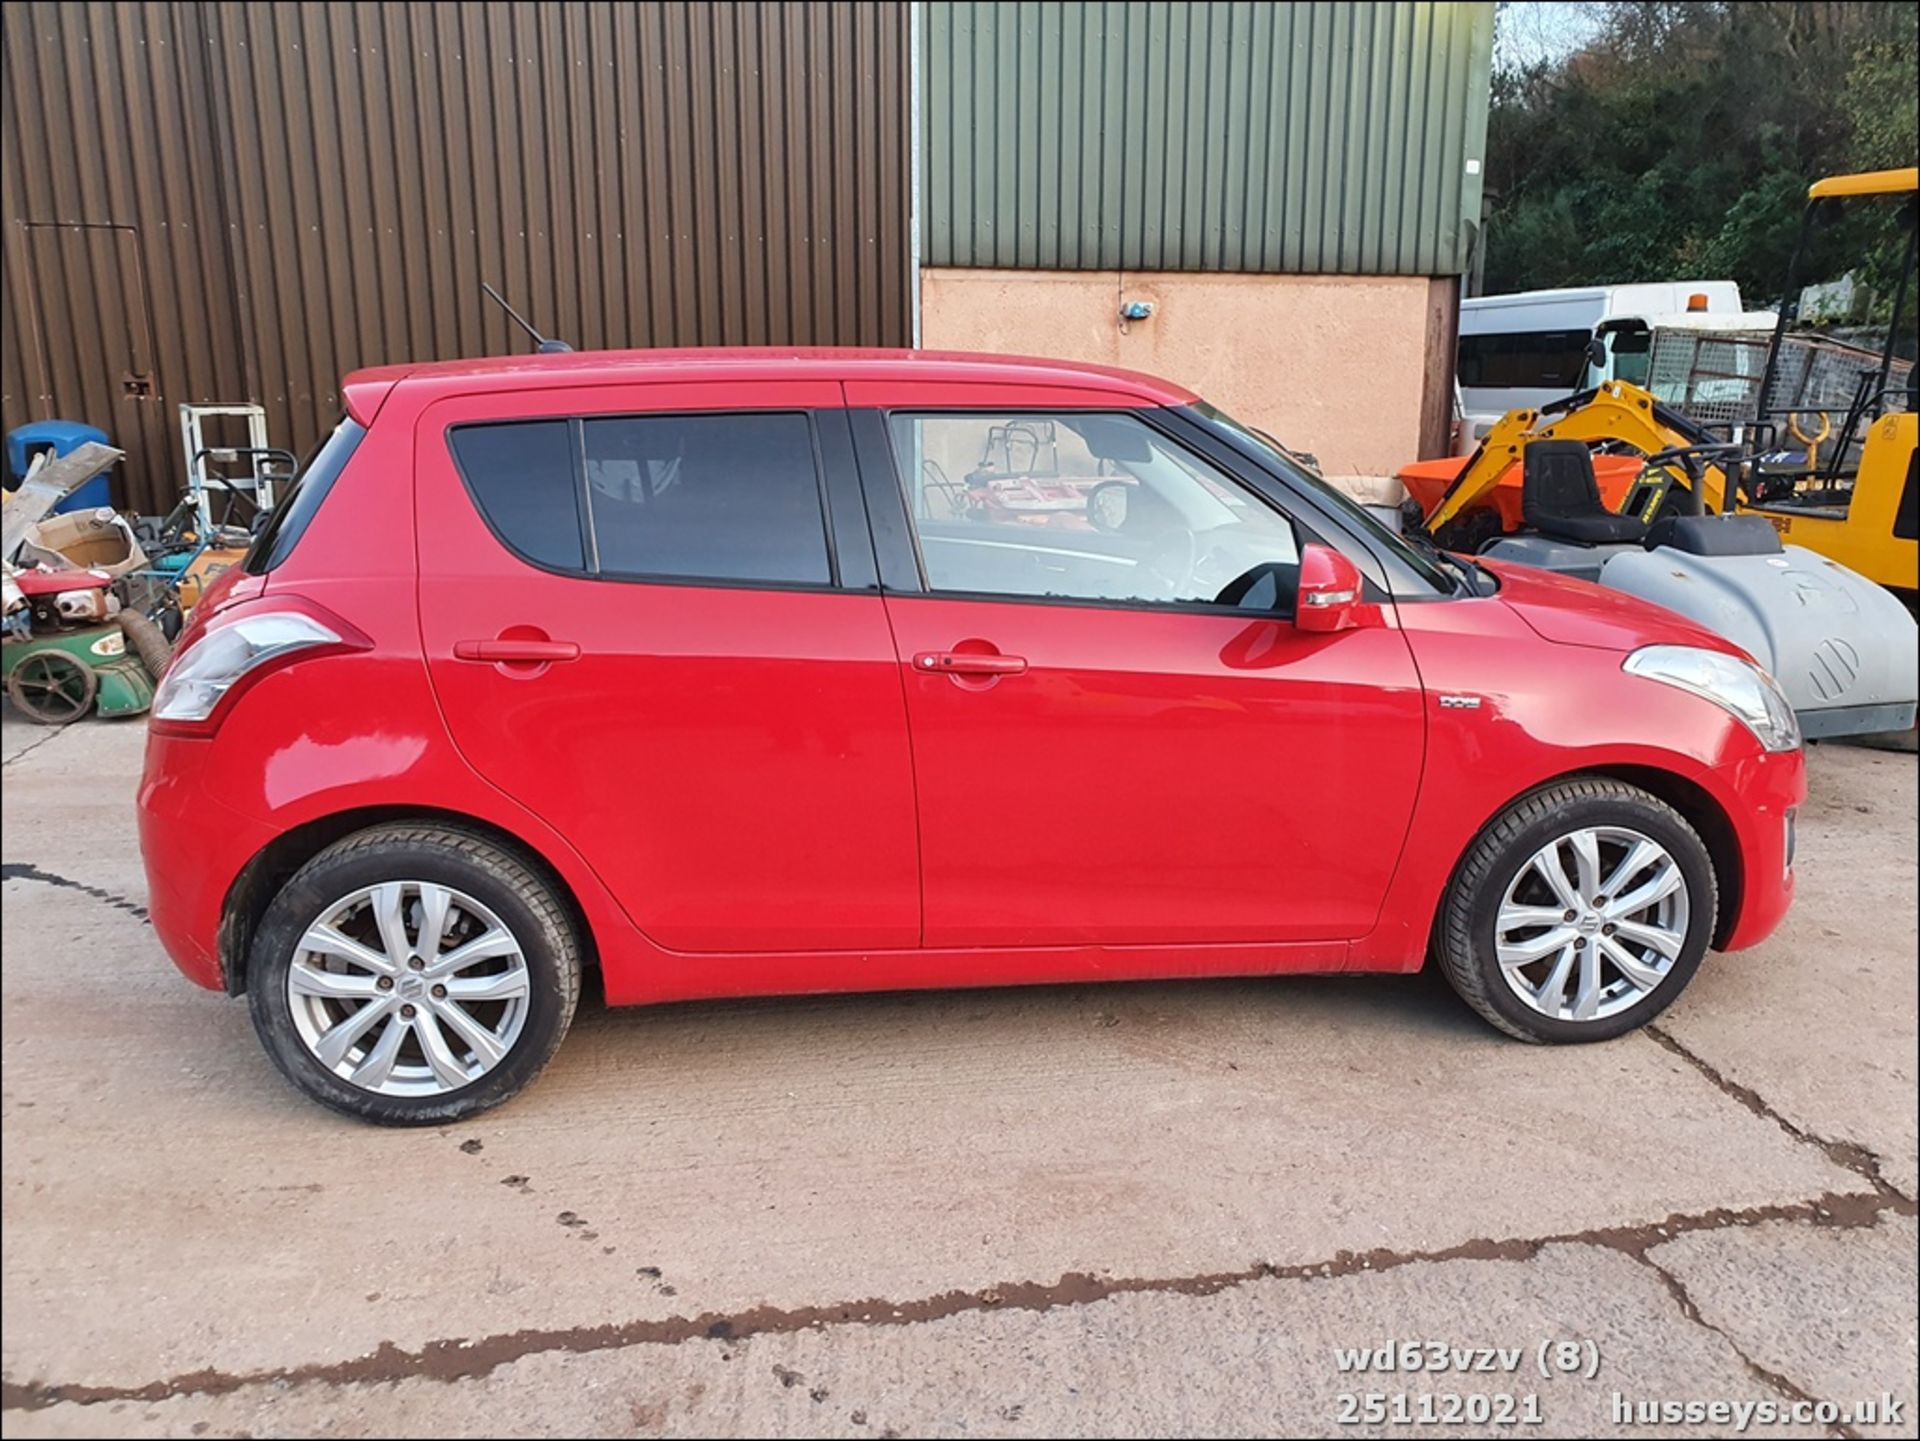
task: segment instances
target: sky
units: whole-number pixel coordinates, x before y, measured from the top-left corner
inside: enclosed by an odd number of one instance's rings
[[[1501,4],[1496,19],[1494,62],[1502,70],[1522,67],[1544,60],[1556,60],[1574,51],[1598,31],[1602,6],[1582,0],[1536,0],[1532,3]]]

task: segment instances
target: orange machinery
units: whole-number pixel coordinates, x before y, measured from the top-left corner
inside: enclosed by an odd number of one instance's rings
[[[1456,456],[1410,463],[1396,473],[1423,515],[1432,515],[1450,486],[1464,473],[1472,456]],[[1609,511],[1617,511],[1643,468],[1645,458],[1635,455],[1594,455],[1595,473],[1603,502]],[[1499,529],[1489,534],[1510,533],[1522,527],[1522,470],[1518,454],[1500,475],[1487,499],[1499,515]]]

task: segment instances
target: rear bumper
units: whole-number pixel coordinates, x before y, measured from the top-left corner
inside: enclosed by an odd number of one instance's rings
[[[188,979],[211,990],[227,988],[219,940],[224,903],[243,866],[271,839],[271,828],[228,807],[208,784],[212,743],[204,739],[148,733],[145,769],[136,801],[139,837],[149,892],[148,908],[153,927],[169,957]]]
[[[1739,909],[1720,949],[1731,951],[1753,946],[1766,939],[1776,928],[1792,904],[1796,882],[1793,866],[1797,811],[1807,796],[1804,753],[1798,751],[1764,754],[1728,765],[1721,773],[1735,801],[1728,808],[1740,854],[1741,875]]]

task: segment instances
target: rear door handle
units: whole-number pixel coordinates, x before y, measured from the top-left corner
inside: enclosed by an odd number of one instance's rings
[[[1001,676],[1025,673],[1029,663],[1022,657],[990,653],[950,652],[921,652],[914,657],[915,670],[952,674]]]
[[[489,640],[465,640],[454,643],[453,654],[456,659],[488,663],[540,664],[574,660],[580,655],[580,647],[575,643],[562,641],[493,639]]]

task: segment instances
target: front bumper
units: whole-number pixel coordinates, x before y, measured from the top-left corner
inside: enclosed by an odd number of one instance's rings
[[[1807,795],[1804,752],[1798,750],[1763,754],[1730,764],[1721,772],[1733,799],[1727,808],[1739,852],[1740,884],[1737,912],[1719,948],[1730,952],[1759,944],[1775,930],[1792,904],[1796,882],[1793,867],[1797,814]]]

